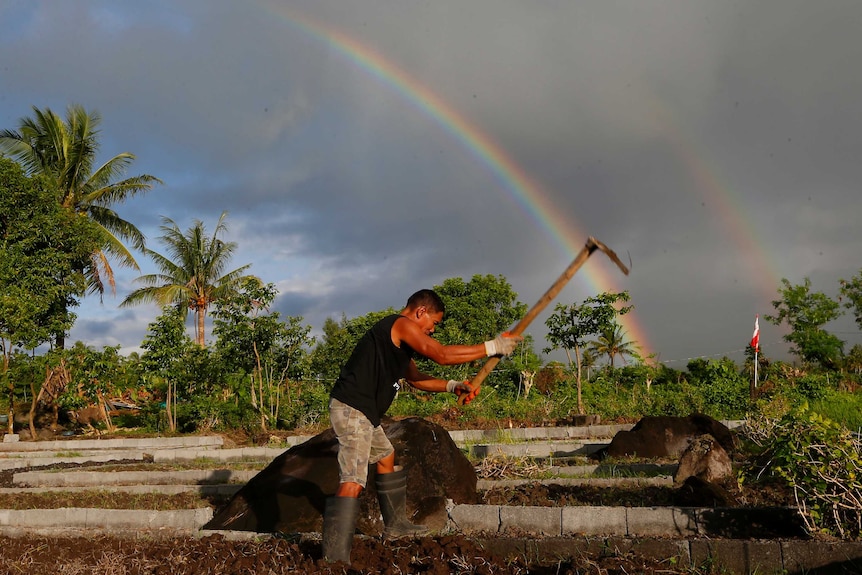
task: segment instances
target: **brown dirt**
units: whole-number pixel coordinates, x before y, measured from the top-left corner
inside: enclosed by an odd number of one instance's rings
[[[99,573],[106,575],[219,575],[255,573],[259,575],[304,574],[398,574],[415,573],[449,575],[454,573],[497,574],[551,574],[600,573],[604,575],[690,573],[687,569],[675,570],[670,561],[639,558],[634,555],[582,557],[576,560],[562,560],[549,565],[529,564],[522,558],[500,558],[479,544],[462,536],[449,536],[385,542],[375,538],[355,538],[350,567],[341,563],[329,564],[321,560],[320,542],[271,539],[260,541],[230,541],[216,535],[204,538],[128,539],[116,537],[0,537],[0,575],[27,573],[53,573],[59,575]]]
[[[688,502],[683,500],[678,489],[668,486],[611,487],[583,485],[575,486],[536,482],[512,487],[496,487],[482,492],[482,503],[489,505],[544,506],[552,507],[561,506],[611,506],[634,507],[669,506],[687,506]],[[741,507],[769,507],[794,505],[792,491],[785,486],[776,483],[744,486],[741,490],[730,482],[723,486],[735,496]]]

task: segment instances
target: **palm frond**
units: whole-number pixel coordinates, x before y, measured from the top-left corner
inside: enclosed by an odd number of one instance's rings
[[[120,244],[122,240],[129,241],[135,249],[142,250],[146,248],[146,239],[142,232],[135,226],[122,218],[113,210],[107,207],[96,205],[88,205],[85,212],[90,218],[109,233],[112,239],[108,239],[110,244]],[[127,261],[131,260],[131,267],[138,269],[136,264],[127,249],[123,246],[125,252],[114,250],[120,257]]]

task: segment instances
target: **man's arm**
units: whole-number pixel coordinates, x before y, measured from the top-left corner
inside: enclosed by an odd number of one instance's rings
[[[408,373],[405,379],[414,387],[423,391],[432,392],[446,392],[453,393],[458,396],[465,394],[469,394],[474,391],[468,382],[464,382],[453,380],[444,380],[419,372],[415,363],[411,360],[408,369]],[[474,393],[469,399],[475,397]]]
[[[489,342],[473,345],[451,345],[445,346],[427,334],[414,322],[407,318],[396,320],[392,330],[393,344],[400,346],[401,342],[405,342],[416,352],[440,365],[452,365],[461,364],[483,358],[488,356],[489,343],[493,342],[492,347],[497,353],[508,354],[523,338],[519,336],[501,336]],[[497,350],[496,346],[501,344],[512,349],[505,349]],[[504,340],[498,345],[497,340]]]
[[[432,377],[419,371],[414,361],[412,359],[408,367],[408,372],[405,378],[412,386],[424,391],[433,392],[446,392],[448,381]]]

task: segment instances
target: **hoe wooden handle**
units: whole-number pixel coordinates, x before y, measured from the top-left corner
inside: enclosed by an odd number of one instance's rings
[[[509,332],[514,335],[521,335],[530,324],[558,294],[595,250],[600,250],[609,256],[612,261],[621,269],[624,274],[628,275],[629,271],[613,251],[593,237],[589,237],[585,245],[566,269],[539,300]],[[483,365],[471,382],[475,394],[483,382],[494,368],[500,362],[500,357],[491,356]],[[467,393],[459,397],[458,402],[463,405],[467,398]]]

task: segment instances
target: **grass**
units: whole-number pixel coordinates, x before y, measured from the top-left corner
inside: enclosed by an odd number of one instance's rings
[[[185,510],[206,507],[214,508],[227,502],[228,496],[204,496],[195,491],[191,491],[177,494],[147,493],[134,493],[122,491],[94,490],[82,490],[80,491],[50,491],[24,494],[18,493],[0,494],[0,509],[16,510],[35,509],[86,508],[139,510]]]
[[[829,393],[825,398],[817,400],[811,403],[811,407],[812,411],[839,423],[848,429],[852,431],[858,432],[862,431],[862,393],[839,393]]]

